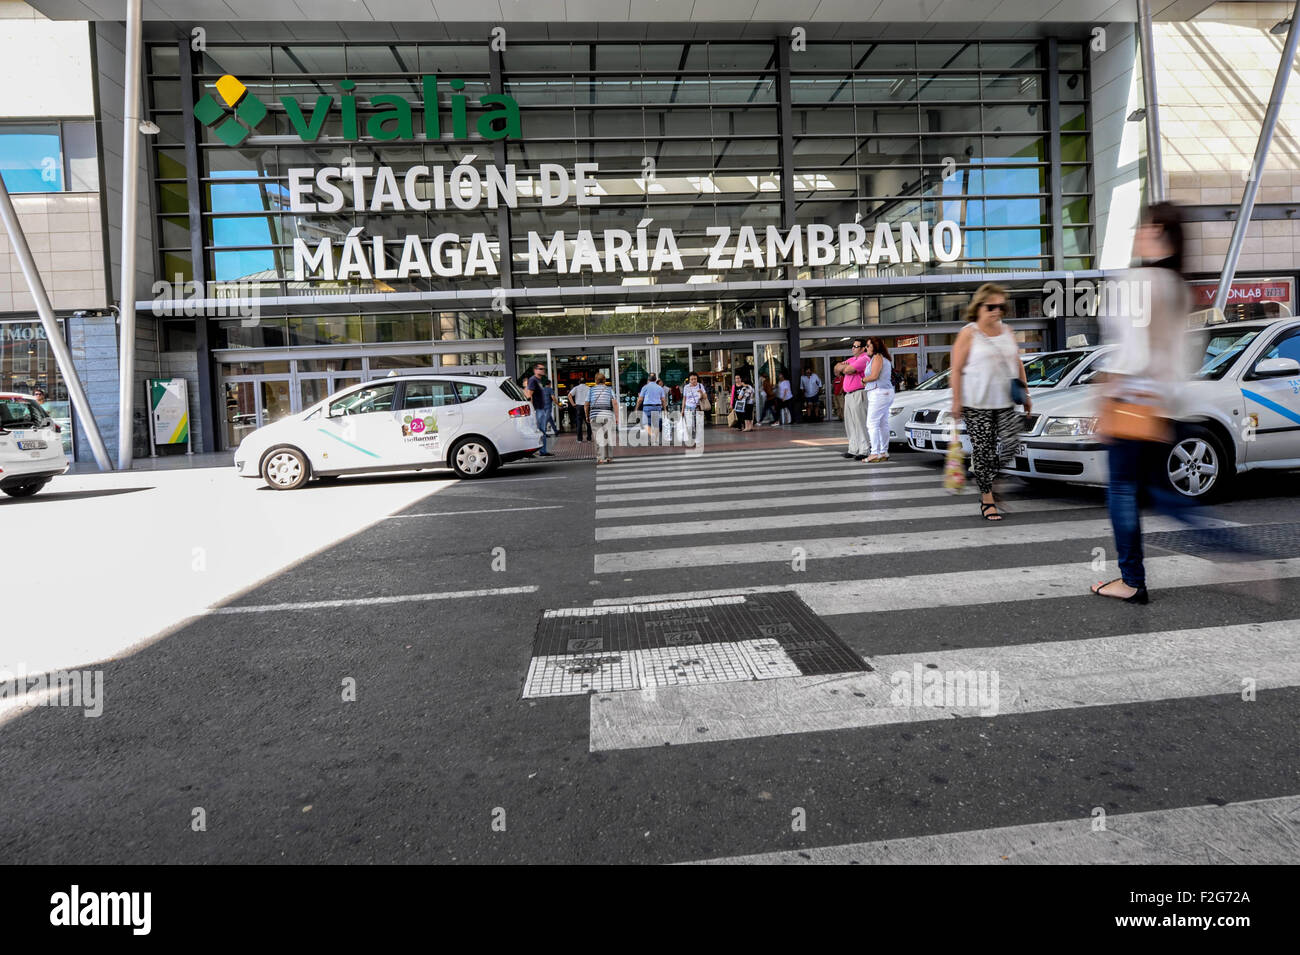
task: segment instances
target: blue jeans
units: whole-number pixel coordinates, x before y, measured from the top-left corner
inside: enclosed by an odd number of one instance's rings
[[[1132,587],[1145,587],[1145,575],[1140,512],[1144,499],[1162,513],[1193,527],[1205,527],[1207,522],[1196,520],[1188,511],[1190,501],[1167,486],[1163,472],[1169,449],[1167,444],[1118,439],[1110,445],[1108,457],[1109,470],[1108,507],[1116,544],[1119,567],[1124,583]]]
[[[552,409],[548,407],[542,409],[538,409],[536,414],[537,418],[537,425],[542,434],[541,453],[547,453],[548,449],[548,430],[552,423]]]

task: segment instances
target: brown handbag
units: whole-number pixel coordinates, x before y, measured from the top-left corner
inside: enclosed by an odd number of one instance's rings
[[[1165,410],[1157,405],[1123,401],[1115,398],[1104,398],[1100,410],[1097,431],[1103,438],[1163,443],[1171,442],[1173,435],[1172,423]]]

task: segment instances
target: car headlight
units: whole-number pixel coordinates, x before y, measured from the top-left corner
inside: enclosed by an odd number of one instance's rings
[[[1047,419],[1042,433],[1046,436],[1083,436],[1092,434],[1096,428],[1097,419],[1093,417],[1052,417]]]
[[[951,425],[953,422],[953,417],[950,411],[942,411],[938,416],[936,420],[936,424],[943,425]]]
[[[901,407],[897,407],[891,408],[890,415],[892,417],[902,414],[907,408]]]

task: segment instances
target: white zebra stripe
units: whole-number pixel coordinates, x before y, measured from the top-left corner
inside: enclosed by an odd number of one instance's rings
[[[815,468],[808,466],[762,466],[751,469],[739,468],[712,470],[689,474],[637,475],[633,480],[596,481],[597,493],[658,487],[733,484],[746,487],[763,483],[790,479],[802,475],[809,480],[815,480],[825,475],[843,476],[857,474],[864,479],[870,475],[887,475],[898,472],[916,473],[920,469],[915,466],[897,466],[885,465],[868,467],[854,462],[844,462],[846,466],[842,469],[835,465]],[[941,481],[941,473],[934,469],[925,469]],[[857,470],[850,470],[849,463]]]
[[[910,500],[931,497],[948,497],[951,493],[931,479],[931,487],[880,490],[866,489],[850,493],[810,495],[786,495],[775,501],[767,488],[747,492],[745,498],[720,501],[681,501],[674,495],[664,495],[662,504],[642,506],[596,508],[595,520],[609,520],[617,518],[656,516],[668,517],[693,512],[727,512],[745,510],[784,508],[841,504],[859,504],[880,501]]]
[[[592,695],[590,751],[710,742],[957,718],[996,718],[1007,715],[1188,698],[1241,694],[1244,676],[1253,680],[1256,691],[1300,685],[1300,619],[1076,640],[883,656],[867,659],[876,672],[695,686],[659,688],[654,694],[620,693]]]
[[[770,494],[780,492],[813,492],[839,488],[869,488],[873,487],[922,484],[937,485],[942,479],[941,473],[931,468],[897,468],[887,476],[872,476],[830,480],[812,478],[793,483],[762,486],[763,494]],[[739,491],[734,487],[715,487],[674,489],[669,496],[660,491],[638,491],[627,493],[596,494],[595,500],[597,504],[624,502],[642,500],[676,500],[689,498],[734,496]],[[916,474],[904,473],[897,477],[891,475],[911,471],[921,472]]]

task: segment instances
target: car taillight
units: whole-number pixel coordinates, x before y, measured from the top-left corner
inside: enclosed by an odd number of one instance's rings
[[[516,417],[528,416],[532,414],[532,408],[531,404],[523,404],[512,408],[508,411],[509,416]]]

